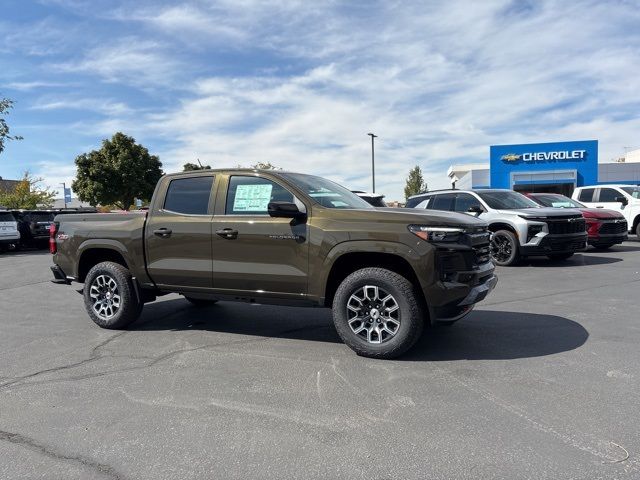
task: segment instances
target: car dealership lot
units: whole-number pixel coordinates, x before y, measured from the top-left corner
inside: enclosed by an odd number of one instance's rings
[[[563,263],[534,258],[523,266],[499,269],[500,284],[473,314],[452,327],[431,329],[409,354],[394,362],[360,358],[338,340],[329,311],[223,303],[200,310],[174,294],[146,306],[140,320],[124,332],[102,330],[89,321],[77,288],[50,284],[50,255],[40,251],[0,254],[0,478],[274,478],[350,478],[383,479],[440,478],[581,479],[640,478],[640,333],[639,312],[640,242],[630,241],[607,252],[587,251]]]

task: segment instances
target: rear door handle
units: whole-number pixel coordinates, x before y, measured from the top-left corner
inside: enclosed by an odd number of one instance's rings
[[[171,229],[165,228],[161,228],[153,231],[153,233],[157,236],[164,238],[168,237],[171,235],[172,231]]]
[[[216,234],[226,239],[236,239],[238,236],[239,231],[230,228],[226,228],[224,229],[218,230],[217,229]]]

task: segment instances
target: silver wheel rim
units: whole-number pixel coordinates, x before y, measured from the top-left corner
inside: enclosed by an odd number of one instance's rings
[[[102,274],[96,277],[90,285],[89,295],[93,303],[92,308],[96,315],[101,318],[107,320],[113,318],[119,310],[121,305],[121,297],[119,293],[117,282],[109,275]]]
[[[366,285],[353,292],[347,303],[348,324],[353,333],[372,344],[379,344],[387,342],[395,336],[400,327],[400,309],[397,301],[393,296],[378,286]]]

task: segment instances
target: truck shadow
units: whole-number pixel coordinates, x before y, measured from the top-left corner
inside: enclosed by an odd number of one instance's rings
[[[576,322],[560,316],[517,312],[477,310],[451,327],[436,327],[428,329],[413,349],[402,358],[406,360],[441,361],[466,360],[504,360],[544,356],[573,350],[580,347],[587,341],[589,334],[583,326]]]
[[[587,265],[599,265],[616,263],[623,261],[621,258],[608,256],[601,256],[593,254],[589,251],[577,254],[566,260],[552,260],[545,257],[529,257],[522,260],[515,267],[543,267],[548,268],[571,267],[577,267]],[[614,254],[616,253],[613,249],[610,253]],[[602,254],[602,252],[597,253]]]
[[[544,356],[576,349],[585,343],[590,334],[578,323],[560,316],[525,313],[481,310],[473,313],[453,326],[428,328],[414,348],[399,359],[406,361],[501,360]],[[129,330],[146,331],[200,331],[318,342],[342,343],[336,332],[328,309],[315,309],[262,306],[225,302],[203,308],[195,308],[182,299],[175,299],[150,304],[145,307],[141,320],[130,326]]]

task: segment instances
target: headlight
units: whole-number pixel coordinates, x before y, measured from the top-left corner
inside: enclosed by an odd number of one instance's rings
[[[441,226],[410,225],[409,225],[408,228],[411,232],[423,240],[431,242],[458,242],[460,235],[464,230],[461,228]]]

